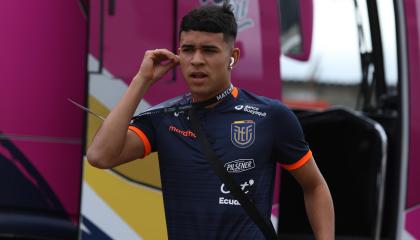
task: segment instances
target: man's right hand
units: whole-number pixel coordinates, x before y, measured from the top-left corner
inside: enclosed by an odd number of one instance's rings
[[[135,78],[139,78],[147,84],[151,85],[162,78],[167,72],[175,67],[179,64],[179,57],[173,53],[166,49],[157,49],[155,50],[150,50],[146,51],[138,73]]]

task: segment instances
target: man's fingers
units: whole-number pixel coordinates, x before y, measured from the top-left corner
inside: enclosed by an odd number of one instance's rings
[[[175,64],[175,65],[179,64],[179,60],[176,56],[176,58],[168,59],[162,60],[164,61],[159,62],[159,64],[165,66],[169,64]]]
[[[165,74],[170,70],[174,68],[178,65],[178,62],[168,62],[167,64],[163,65],[163,69],[164,67],[163,71]]]
[[[143,77],[143,78],[153,82],[159,80],[165,74],[170,70],[174,68],[178,65],[180,61],[178,56],[166,49],[157,49],[153,50],[146,50],[144,58],[142,64],[139,71]]]
[[[166,60],[169,60],[173,62],[179,62],[179,57],[173,53],[166,49],[154,49],[156,50],[152,50],[151,53],[156,61],[156,62],[160,63]]]

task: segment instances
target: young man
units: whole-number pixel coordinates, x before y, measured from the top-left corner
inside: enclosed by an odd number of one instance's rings
[[[304,192],[306,209],[314,232],[317,239],[333,239],[334,229],[334,218],[332,200],[327,186],[314,161],[299,124],[294,114],[278,101],[254,95],[231,85],[230,76],[232,68],[239,59],[240,53],[239,49],[234,47],[237,30],[235,18],[229,6],[222,7],[212,6],[201,7],[190,12],[182,19],[180,30],[180,45],[178,56],[165,49],[157,49],[146,52],[138,73],[133,79],[126,93],[101,126],[88,150],[87,157],[91,164],[99,168],[111,168],[157,151],[159,156],[166,219],[169,239],[264,239],[264,235],[232,196],[230,191],[214,172],[191,126],[188,110],[164,111],[176,106],[186,106],[211,100],[210,104],[197,109],[195,113],[215,152],[222,162],[227,171],[236,181],[242,190],[253,202],[266,219],[270,219],[275,169],[275,164],[278,160],[299,182]],[[157,106],[136,117],[130,122],[137,106],[150,86],[179,64],[191,93]]]

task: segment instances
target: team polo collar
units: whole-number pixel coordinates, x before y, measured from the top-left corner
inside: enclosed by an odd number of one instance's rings
[[[238,89],[231,84],[228,88],[218,94],[214,97],[204,101],[194,103],[194,101],[192,104],[192,108],[197,109],[212,105],[218,103],[222,102],[222,101],[231,97],[236,97],[238,93]]]

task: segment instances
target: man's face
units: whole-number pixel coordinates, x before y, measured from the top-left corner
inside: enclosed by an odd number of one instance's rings
[[[189,31],[187,32],[181,32],[179,54],[181,71],[193,96],[195,101],[202,101],[214,96],[225,89],[230,86],[230,72],[228,68],[231,55],[232,57],[232,46],[223,40],[223,33],[213,33],[197,31]]]

